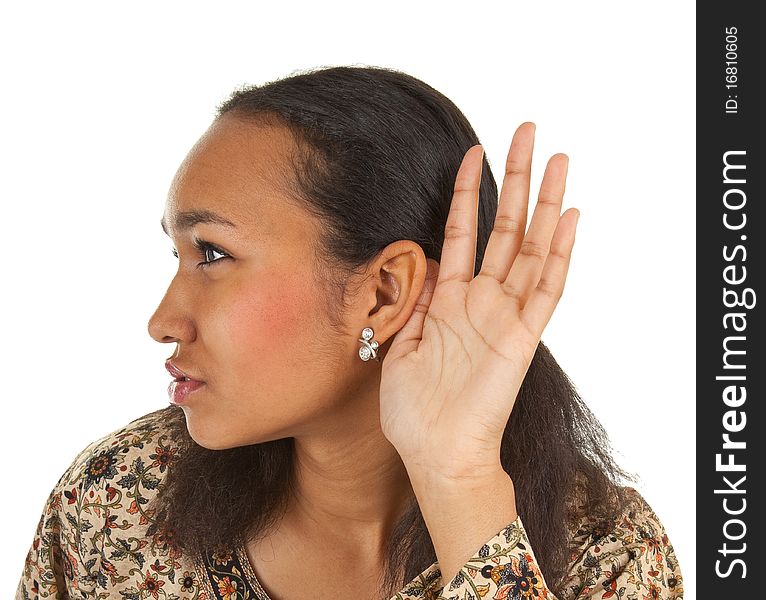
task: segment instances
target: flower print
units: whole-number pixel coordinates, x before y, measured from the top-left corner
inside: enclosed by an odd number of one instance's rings
[[[95,486],[103,479],[110,479],[118,474],[115,466],[117,462],[117,458],[116,454],[120,451],[120,447],[112,447],[91,458],[87,463],[84,471],[85,481],[82,492],[87,491],[91,486]]]
[[[607,599],[614,595],[617,591],[617,583],[615,578],[611,578],[611,572],[609,575],[610,579],[602,582],[602,586],[604,587],[605,591],[601,597],[603,599]]]
[[[150,467],[159,467],[160,473],[164,473],[167,467],[171,466],[176,461],[178,448],[176,447],[171,448],[166,446],[158,445],[156,448],[154,453],[148,457],[154,461],[150,465]]]
[[[176,532],[163,523],[146,504],[161,491],[159,475],[170,471],[182,446],[166,437],[161,424],[152,429],[140,428],[141,421],[80,456],[50,496],[25,563],[20,597],[57,596],[62,580],[82,597],[82,586],[92,589],[95,560],[99,562],[97,585],[108,592],[134,581],[126,600],[252,600],[259,597],[243,562],[244,572],[240,570],[238,548],[224,545],[195,557],[179,546]],[[673,549],[658,518],[638,495],[633,510],[627,511],[606,530],[587,514],[571,524],[568,577],[563,598],[591,597],[595,600],[680,600],[683,596],[683,581]],[[455,591],[444,587],[439,568],[433,568],[409,582],[398,600],[432,600],[475,596],[480,600],[552,600],[521,522],[502,529],[494,539],[484,544],[460,572]],[[78,548],[103,547],[101,557],[80,556]],[[115,534],[129,529],[131,542]],[[95,523],[84,516],[96,514]],[[53,572],[61,575],[58,579],[47,576]],[[123,489],[132,491],[123,498]]]
[[[672,597],[683,598],[683,584],[681,579],[674,576],[672,576],[667,579],[668,588],[672,590],[675,595]]]
[[[237,593],[237,589],[233,582],[231,581],[230,577],[227,576],[217,580],[217,590],[222,599],[223,600],[234,600],[238,597]]]
[[[106,535],[110,535],[112,532],[112,527],[119,527],[117,523],[118,518],[118,514],[112,514],[107,510],[105,510],[104,519],[104,525],[102,526],[102,530]]]
[[[62,490],[56,493],[51,495],[47,509],[51,512],[56,512],[61,511],[63,507],[62,503]],[[67,498],[71,498],[68,504],[74,503],[71,499],[72,493],[75,499],[74,502],[76,502],[77,488],[72,488],[72,492],[70,494],[66,489],[63,493]]]
[[[212,553],[212,557],[214,561],[216,566],[224,566],[233,560],[231,549],[219,548]]]
[[[180,579],[181,589],[184,592],[193,592],[196,586],[196,573],[189,571],[185,571]]]
[[[161,565],[159,559],[155,559],[154,563],[151,564],[150,567],[152,570],[158,573],[162,573],[167,567],[165,565]]]
[[[503,565],[498,582],[499,586],[493,600],[513,600],[542,599],[547,598],[547,590],[544,586],[540,574],[529,553],[525,553],[520,558],[512,557],[510,565]]]
[[[663,551],[659,540],[645,531],[641,531],[640,535],[642,544],[646,547],[647,554],[651,553],[653,555],[656,562],[661,563],[662,561]]]
[[[176,537],[175,530],[167,527],[163,527],[153,534],[153,545],[158,548],[163,549],[172,548],[176,548]]]
[[[165,585],[165,581],[160,580],[156,574],[151,574],[147,570],[145,579],[139,586],[139,590],[149,592],[155,599],[159,599],[159,594],[161,587]]]
[[[101,563],[101,570],[111,576],[114,576],[118,575],[118,571],[113,563],[107,559],[103,559]]]
[[[77,581],[77,577],[78,575],[76,566],[78,563],[77,558],[67,549],[60,555],[63,559],[64,574],[66,578],[75,582]]]
[[[643,600],[659,600],[661,597],[661,589],[654,583],[650,583],[648,594],[643,596]]]

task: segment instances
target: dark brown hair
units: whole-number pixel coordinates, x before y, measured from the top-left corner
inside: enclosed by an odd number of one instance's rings
[[[369,262],[387,245],[402,238],[418,242],[427,257],[439,261],[456,173],[467,149],[480,142],[465,116],[447,97],[416,78],[390,68],[343,66],[304,71],[276,81],[237,90],[218,107],[216,117],[282,126],[295,140],[290,191],[322,224],[322,237],[315,251],[317,269],[324,270],[331,322],[339,324],[347,295],[348,275]],[[596,529],[609,529],[625,500],[619,479],[634,479],[613,461],[607,435],[543,342],[539,343],[504,431],[500,461],[515,483],[517,507],[544,575],[555,593],[559,593],[567,572],[572,524],[585,512],[597,521]],[[157,500],[157,526],[172,529],[175,543],[193,552],[257,538],[280,520],[293,485],[293,438],[222,450],[208,450],[190,439],[181,408],[169,407],[156,413],[169,425],[180,444],[178,460],[169,471]],[[389,536],[383,600],[387,599],[437,559],[420,508],[414,499]],[[497,210],[498,189],[485,157],[480,189],[475,270],[478,274]]]

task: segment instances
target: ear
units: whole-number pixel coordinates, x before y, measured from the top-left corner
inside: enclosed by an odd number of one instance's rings
[[[381,345],[389,340],[406,324],[415,308],[425,282],[428,263],[422,248],[415,242],[408,240],[400,240],[389,245],[381,251],[378,257],[370,266],[368,273],[368,287],[364,289],[362,307],[368,307],[366,311],[361,311],[357,329],[360,333],[364,327],[371,327],[374,331],[374,337]]]

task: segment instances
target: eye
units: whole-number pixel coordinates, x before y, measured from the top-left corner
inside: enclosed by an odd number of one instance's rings
[[[199,268],[204,268],[228,258],[231,258],[226,252],[213,244],[204,240],[195,237],[193,243],[195,248],[204,260],[196,265]],[[177,250],[173,247],[172,254],[177,258],[179,257]],[[222,256],[216,258],[213,254],[218,254]]]
[[[194,246],[197,250],[204,260],[196,265],[199,267],[206,267],[214,263],[217,263],[227,258],[230,258],[228,254],[213,244],[198,238],[194,238]],[[222,255],[218,258],[213,257],[208,259],[209,253]]]

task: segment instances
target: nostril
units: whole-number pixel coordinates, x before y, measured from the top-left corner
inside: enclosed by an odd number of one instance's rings
[[[196,331],[192,319],[181,311],[167,307],[164,309],[161,307],[156,310],[147,323],[147,329],[150,337],[159,343],[179,343],[182,341],[189,343],[195,339],[196,335]]]

